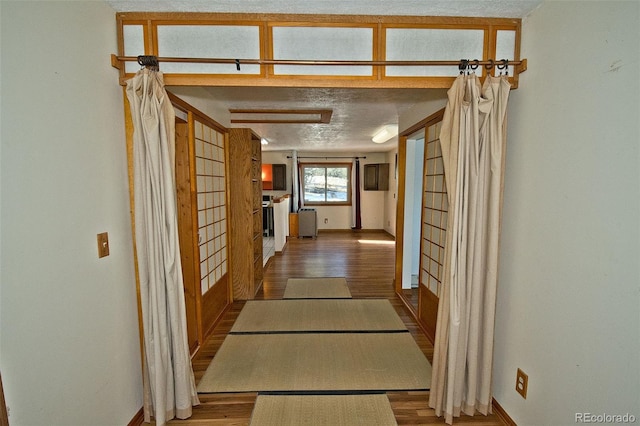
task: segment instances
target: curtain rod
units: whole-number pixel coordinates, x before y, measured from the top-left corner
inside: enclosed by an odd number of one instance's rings
[[[297,156],[298,159],[304,158],[307,159],[365,159],[368,157],[364,156],[312,156]],[[294,158],[291,156],[290,156],[285,157],[289,159]]]
[[[472,60],[468,59],[452,60],[410,61],[373,61],[351,60],[289,60],[267,59],[241,59],[219,58],[158,57],[150,55],[143,55],[139,56],[116,56],[117,61],[133,61],[138,63],[143,66],[148,65],[149,61],[154,65],[160,62],[195,63],[212,64],[235,64],[239,71],[241,64],[248,65],[309,65],[332,66],[457,66],[461,69],[469,68],[474,69],[481,65],[488,69],[495,67],[503,69],[510,65],[518,66],[526,63],[526,60],[520,61],[514,61],[506,59],[495,60],[491,59],[487,60]]]

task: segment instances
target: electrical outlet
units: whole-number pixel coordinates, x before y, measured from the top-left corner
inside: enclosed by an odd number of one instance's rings
[[[328,224],[328,218],[324,218],[324,223],[327,224]]]
[[[98,253],[98,257],[100,258],[104,257],[109,256],[109,250],[108,233],[104,232],[106,233],[101,233],[97,235]]]
[[[517,372],[516,381],[516,391],[526,400],[528,381],[528,375],[524,373],[521,369],[518,368]]]

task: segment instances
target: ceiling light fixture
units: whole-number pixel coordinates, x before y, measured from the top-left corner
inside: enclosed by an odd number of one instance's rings
[[[398,134],[398,129],[397,125],[386,125],[372,137],[372,141],[379,144],[384,143]]]

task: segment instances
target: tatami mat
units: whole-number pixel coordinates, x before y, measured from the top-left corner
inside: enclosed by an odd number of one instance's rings
[[[429,387],[431,379],[431,366],[409,332],[395,333],[347,333],[228,335],[198,385],[198,392],[216,392],[285,391],[289,392],[322,391],[365,391],[424,390]]]
[[[243,308],[230,333],[302,332],[327,331],[390,331],[407,330],[403,322],[387,299],[310,299],[306,300],[278,300],[248,301]]]
[[[387,426],[398,425],[386,394],[368,395],[259,395],[252,415],[250,426],[303,426],[307,425],[322,426]]]
[[[283,299],[296,299],[319,298],[352,298],[345,277],[319,277],[317,278],[289,278],[286,285]]]

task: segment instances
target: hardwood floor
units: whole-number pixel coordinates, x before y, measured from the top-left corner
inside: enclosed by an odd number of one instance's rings
[[[321,232],[316,239],[293,239],[288,242],[285,252],[273,258],[265,271],[263,287],[257,295],[257,299],[282,299],[287,279],[293,277],[345,276],[354,298],[388,298],[428,359],[432,361],[433,347],[393,291],[392,282],[394,276],[395,248],[393,239],[387,233],[362,231],[358,232]],[[201,405],[195,408],[191,419],[170,421],[171,425],[248,425],[257,394],[253,393],[237,394],[200,394]],[[388,396],[399,425],[444,425],[443,419],[436,417],[433,410],[428,407],[428,392],[390,392]],[[200,379],[237,318],[245,302],[237,301],[231,306],[193,360],[193,366],[197,383]],[[455,424],[468,424],[492,426],[504,424],[494,415],[489,416],[477,415],[473,417],[465,416],[455,420]]]

